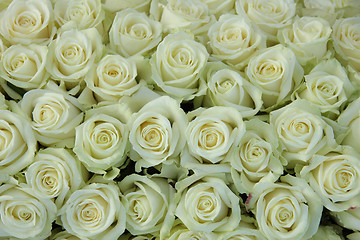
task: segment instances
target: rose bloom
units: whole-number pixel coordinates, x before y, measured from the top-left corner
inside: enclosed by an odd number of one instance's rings
[[[26,182],[27,184],[37,196],[42,198],[53,199],[55,198],[55,203],[58,208],[62,206],[64,201],[68,198],[71,193],[84,185],[87,178],[87,172],[73,153],[68,150],[59,148],[46,148],[37,152],[33,163],[29,166],[25,172]]]
[[[275,129],[281,143],[282,155],[288,162],[288,167],[292,168],[297,163],[307,163],[314,154],[319,153],[317,154],[325,153],[337,146],[337,144],[334,138],[333,128],[322,119],[319,109],[314,106],[309,102],[302,100],[298,100],[286,106],[270,113],[270,123]]]
[[[206,81],[208,86],[207,93],[204,97],[202,105],[207,107],[216,106],[223,106],[232,107],[238,110],[244,118],[253,116],[258,113],[262,106],[262,91],[256,87],[243,77],[240,72],[232,70],[226,65],[218,62],[214,63],[208,63],[208,65],[203,72],[209,75]]]
[[[218,18],[219,17],[223,14],[229,13],[230,12],[234,12],[235,2],[235,0],[200,0],[203,2],[207,4],[209,11],[210,15],[213,14]]]
[[[216,23],[211,26],[208,32],[209,40],[210,40],[209,44],[212,51],[212,56],[221,60],[235,67],[236,69],[241,70],[247,65],[251,56],[258,50],[266,47],[266,41],[265,37],[257,27],[245,18],[239,15],[223,14]]]
[[[353,17],[347,18],[338,19],[333,26],[333,32],[332,37],[334,41],[334,46],[336,53],[355,69],[355,70],[360,71],[360,44],[358,38],[360,34],[360,17]]]
[[[308,181],[310,185],[319,196],[322,201],[324,206],[331,211],[341,212],[348,209],[351,207],[356,207],[360,206],[360,156],[356,151],[349,147],[342,147],[338,150],[335,150],[325,155],[314,155],[310,161],[308,166],[306,166],[301,170],[300,175]]]
[[[302,179],[288,175],[287,175],[280,178],[282,183],[263,183],[258,185],[258,187],[250,204],[255,209],[253,209],[257,223],[262,234],[270,240],[283,239],[295,240],[296,239],[308,239],[316,233],[319,226],[322,213],[322,205],[318,197],[306,182]]]
[[[10,4],[0,15],[0,34],[8,41],[12,44],[16,44],[19,43],[27,45],[33,43],[47,45],[52,39],[56,31],[53,20],[53,12],[51,2],[48,0],[13,0]]]
[[[169,240],[180,240],[187,239],[206,240],[210,240],[217,239],[218,236],[219,235],[213,232],[197,231],[192,231],[186,228],[181,222],[182,221],[177,221],[177,224],[176,222],[171,230],[171,233],[168,239]]]
[[[12,184],[2,184],[0,187],[0,227],[1,237],[4,239],[46,239],[51,233],[52,224],[56,217],[57,209],[54,203],[49,199],[40,198],[33,195],[30,189],[26,188],[22,188]]]
[[[162,38],[162,28],[160,23],[151,19],[144,13],[137,12],[136,10],[128,8],[124,10],[119,11],[116,15],[111,28],[109,32],[110,47],[123,56],[126,57],[132,56],[138,54],[144,55],[154,48],[158,45]]]
[[[49,90],[35,89],[27,92],[19,103],[20,109],[30,123],[35,131],[35,137],[43,146],[54,146],[61,147],[65,146],[70,147],[74,146],[75,129],[83,120],[83,115],[82,108],[76,98],[62,93]]]
[[[95,178],[93,181],[81,189],[73,192],[63,207],[58,212],[61,218],[61,224],[65,229],[68,232],[81,238],[98,239],[118,239],[125,230],[126,218],[126,214],[125,209],[119,198],[120,192],[118,187],[112,182],[107,183],[97,182]]]
[[[6,174],[13,175],[17,173],[26,167],[33,162],[33,158],[36,150],[37,150],[37,143],[32,129],[30,124],[21,116],[8,110],[0,110],[0,174]]]
[[[142,175],[132,174],[133,175],[126,176],[119,184],[120,189],[124,196],[122,200],[127,213],[127,228],[132,235],[138,235],[150,233],[157,235],[159,234],[161,239],[167,236],[175,218],[172,212],[175,206],[173,198],[174,199],[175,190],[168,182],[167,178],[140,176]]]
[[[59,231],[61,232],[56,232],[54,235],[54,233],[50,236],[50,240],[89,240],[89,238],[87,238],[81,237],[81,238],[71,234],[66,231]]]
[[[105,174],[107,170],[119,167],[123,165],[126,159],[127,153],[129,150],[128,138],[129,132],[128,128],[126,124],[126,119],[123,115],[123,109],[122,105],[116,104],[112,104],[86,111],[85,121],[76,128],[75,143],[73,150],[81,161],[89,171],[101,174]]]
[[[242,219],[242,221],[239,225],[239,227],[230,232],[219,235],[220,236],[216,239],[219,240],[266,240],[266,239],[259,230],[253,224],[245,222]]]
[[[19,45],[13,45],[7,49],[2,53],[2,57],[0,63],[0,74],[3,79],[17,87],[22,88],[28,90],[41,87],[45,84],[49,75],[46,71],[45,67],[47,52],[47,47],[39,45],[32,44],[26,46],[18,44]]]
[[[202,231],[207,233],[216,232],[226,232],[233,231],[239,224],[241,217],[241,212],[240,208],[239,197],[234,194],[225,181],[225,176],[220,175],[207,176],[195,174],[182,180],[182,181],[177,182],[175,186],[178,192],[180,199],[176,209],[175,214],[190,231]]]
[[[131,8],[137,11],[147,13],[149,12],[150,6],[152,1],[150,0],[137,0],[127,1],[109,0],[102,0],[102,6],[105,10],[113,12],[118,12],[128,8],[130,9]]]
[[[186,30],[190,31],[195,35],[203,33],[207,31],[210,24],[209,24],[213,18],[209,16],[209,10],[207,4],[199,0],[168,0],[162,12],[161,19],[160,21],[163,27],[164,31],[181,30]]]
[[[95,95],[95,98],[99,101],[110,101],[115,102],[119,100],[122,96],[129,96],[139,89],[140,85],[136,82],[137,71],[135,63],[129,59],[125,59],[119,55],[107,55],[101,59],[99,63],[90,70],[85,77],[86,86],[93,91]]]
[[[185,113],[180,107],[178,102],[167,96],[162,96],[151,101],[144,105],[138,112],[133,114],[129,123],[130,134],[129,135],[129,140],[132,146],[130,153],[130,158],[136,162],[135,171],[140,171],[141,167],[147,167],[156,166],[162,163],[172,163],[173,160],[177,160],[185,145],[186,140],[183,131],[185,130],[188,123]]]
[[[346,71],[336,59],[329,59],[321,62],[312,69],[308,75],[305,75],[305,81],[296,91],[294,95],[297,98],[305,99],[311,102],[316,105],[320,108],[321,112],[332,112],[339,115],[339,110],[343,103],[348,100],[348,99],[355,90],[347,75]]]
[[[256,86],[261,89],[263,94],[262,97],[264,103],[264,107],[267,108],[277,105],[288,98],[289,98],[294,89],[299,85],[303,77],[304,71],[301,66],[297,61],[295,56],[291,49],[285,47],[279,44],[275,46],[258,51],[257,55],[251,58],[246,69],[246,74],[250,81],[252,83]]]
[[[252,21],[257,24],[260,28],[267,36],[269,40],[276,42],[278,41],[276,37],[278,30],[282,28],[291,24],[292,20],[295,15],[296,8],[296,4],[294,0],[236,0],[236,13],[242,16],[246,16]]]
[[[258,119],[252,119],[245,122],[246,128],[246,132],[234,150],[228,154],[226,161],[229,161],[232,168],[231,171],[231,175],[235,186],[238,191],[244,193],[251,193],[256,185],[265,182],[275,182],[283,173],[283,167],[279,157],[279,153],[278,149],[279,145],[279,140],[272,126]]]
[[[105,14],[102,8],[101,0],[56,0],[54,7],[54,12],[55,20],[59,27],[60,27],[69,22],[75,22],[80,29],[93,28],[93,27],[97,28],[102,33],[102,22],[105,18]]]
[[[229,151],[238,144],[245,131],[245,125],[239,112],[235,109],[231,107],[224,107],[216,106],[207,109],[203,108],[199,108],[189,113],[188,114],[189,124],[186,130],[186,134],[187,148],[181,158],[181,163],[184,167],[198,171],[230,171],[225,169],[221,170],[223,166],[219,166],[225,159]]]
[[[200,81],[199,76],[205,65],[208,59],[209,55],[205,47],[201,43],[197,42],[184,32],[175,32],[177,33],[170,34],[159,44],[156,51],[152,56],[150,61],[153,81],[155,82],[158,87],[171,97],[182,100],[191,100],[197,95],[202,93],[205,89],[205,84]]]
[[[69,30],[59,33],[56,39],[50,43],[48,51],[46,69],[51,75],[53,79],[63,81],[71,85],[77,85],[84,77],[87,72],[93,67],[93,63],[99,59],[102,55],[103,45],[101,41],[101,36],[95,28],[81,30],[81,31],[74,29]]]
[[[305,16],[300,18],[296,18],[293,24],[279,31],[278,37],[280,42],[285,45],[291,48],[295,54],[300,64],[304,65],[311,60],[316,59],[314,60],[318,61],[326,54],[327,50],[327,43],[330,36],[332,30],[328,22],[322,18],[318,17],[313,17]]]

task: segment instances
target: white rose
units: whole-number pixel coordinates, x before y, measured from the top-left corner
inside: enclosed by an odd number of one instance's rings
[[[68,95],[49,90],[35,89],[27,92],[19,103],[22,112],[30,122],[36,133],[35,134],[36,139],[44,146],[51,146],[64,147],[62,146],[72,147],[74,143],[75,131],[75,127],[79,125],[82,122],[83,118],[82,108],[76,99]]]
[[[92,183],[79,190],[73,192],[65,204],[58,213],[61,217],[62,226],[66,229],[66,231],[81,238],[98,239],[104,239],[115,240],[119,238],[121,234],[125,231],[126,217],[125,209],[119,198],[120,192],[118,187],[114,183],[110,182],[111,183]]]
[[[242,221],[239,226],[239,227],[230,232],[219,236],[218,240],[266,240],[266,239],[259,230],[260,229],[256,229],[255,226],[252,225]]]
[[[89,171],[101,174],[105,174],[107,170],[123,165],[126,159],[126,155],[129,149],[128,138],[129,132],[125,118],[122,116],[123,112],[123,106],[118,104],[113,104],[87,111],[85,121],[76,128],[75,145],[73,149],[79,159],[86,167]]]
[[[33,195],[29,189],[21,188],[11,184],[3,184],[0,188],[0,230],[2,238],[11,239],[34,239],[39,240],[46,239],[51,233],[52,224],[56,217],[56,212],[57,210],[55,204],[49,199],[39,198]]]
[[[123,201],[127,214],[127,230],[133,235],[140,235],[150,233],[157,235],[160,231],[160,238],[162,239],[168,235],[174,220],[173,211],[175,206],[173,198],[174,198],[175,191],[166,178],[153,177],[151,178],[135,174],[125,177],[119,184],[120,189],[123,194]]]
[[[360,143],[358,140],[358,135],[360,127],[360,97],[352,102],[351,102],[344,111],[343,110],[337,120],[340,125],[350,128],[343,140],[341,144],[346,145],[352,146],[355,150],[359,151],[360,147]]]
[[[152,0],[124,0],[120,1],[116,0],[101,0],[103,8],[109,11],[114,12],[118,12],[128,8],[136,9],[134,10],[141,12],[145,12],[145,13],[149,11]]]
[[[279,141],[273,128],[268,124],[258,119],[253,119],[245,122],[246,128],[246,132],[232,153],[228,154],[228,160],[231,165],[231,176],[238,191],[243,193],[246,192],[248,193],[253,192],[253,188],[258,184],[264,182],[275,182],[283,173],[283,167],[281,162],[280,162],[278,149],[279,145]]]
[[[199,75],[205,66],[208,59],[209,55],[204,45],[192,39],[190,36],[183,32],[178,32],[173,34],[170,34],[158,45],[157,50],[152,56],[150,61],[152,72],[152,77],[158,87],[162,89],[164,92],[172,97],[187,100],[193,99],[195,95],[200,94],[205,90],[205,84],[199,80]]]
[[[51,2],[48,0],[13,0],[7,8],[7,9],[0,13],[0,32],[2,36],[12,44],[20,43],[27,45],[33,43],[47,45],[51,40],[56,32],[56,28],[53,21],[53,12]]]
[[[137,71],[135,63],[129,59],[125,59],[119,55],[107,55],[101,59],[97,66],[92,68],[87,74],[84,79],[87,85],[94,93],[97,100],[102,101],[110,101],[115,102],[119,100],[123,95],[129,96],[133,94],[140,86],[136,81]]]
[[[3,53],[7,48],[5,44],[3,42],[1,38],[0,39],[0,61],[1,61]]]
[[[236,10],[237,14],[243,16],[247,16],[250,20],[254,22],[260,27],[262,31],[266,33],[269,38],[273,41],[277,41],[276,37],[278,29],[280,29],[291,24],[292,23],[292,19],[295,15],[296,7],[296,3],[292,0],[236,0]]]
[[[179,198],[181,196],[180,200],[176,209],[175,214],[184,224],[190,231],[201,231],[209,233],[214,231],[217,232],[225,232],[232,231],[239,225],[241,218],[241,213],[239,199],[230,189],[221,177],[203,177],[195,174],[179,182],[177,182],[175,186],[178,191]]]
[[[33,158],[36,150],[37,150],[37,143],[35,138],[34,133],[29,123],[19,115],[11,112],[7,110],[0,110],[0,174],[6,174],[13,175],[17,173],[26,167],[33,162]]]
[[[46,65],[47,70],[55,80],[62,80],[68,83],[76,84],[83,79],[86,73],[93,67],[93,63],[99,58],[101,58],[103,46],[101,41],[101,37],[95,28],[80,30],[73,29],[60,33],[55,40],[50,43],[48,53],[48,59]]]
[[[304,0],[304,4],[305,8],[314,9],[320,9],[325,12],[329,12],[332,13],[334,12],[336,8],[342,8],[347,6],[350,5],[351,1],[352,0]]]
[[[60,231],[62,232],[59,232],[51,236],[50,235],[50,240],[90,240],[87,238],[83,238],[85,237],[80,238],[65,231]]]
[[[47,148],[37,152],[33,163],[29,166],[25,172],[26,182],[28,185],[37,196],[50,199],[55,198],[55,204],[59,209],[63,204],[64,200],[74,191],[78,189],[83,185],[85,185],[86,175],[87,175],[82,166],[75,156],[68,150],[56,148]]]
[[[313,103],[318,106],[322,112],[333,112],[338,114],[340,106],[348,99],[355,90],[349,79],[345,70],[341,65],[335,58],[330,60],[322,61],[312,69],[308,75],[305,75],[305,82],[298,88],[294,94],[298,98],[305,99]]]
[[[352,17],[350,18],[338,19],[333,26],[333,31],[332,36],[336,53],[354,68],[358,71],[360,71],[360,44],[358,38],[360,34],[360,17]]]
[[[183,131],[186,129],[188,122],[184,112],[175,100],[167,96],[162,96],[151,101],[144,105],[138,112],[133,114],[131,119],[129,122],[129,130],[130,128],[129,140],[132,145],[130,156],[132,160],[136,161],[136,171],[140,171],[140,167],[145,167],[156,166],[164,162],[168,162],[171,163],[171,160],[177,159],[184,147],[186,142]]]
[[[279,31],[278,38],[281,43],[291,48],[295,54],[299,62],[304,65],[309,61],[313,59],[319,60],[326,54],[327,50],[327,43],[331,34],[332,30],[329,24],[325,19],[318,17],[313,17],[305,16],[300,18],[296,18],[294,22],[291,26],[285,28]]]
[[[92,28],[95,27],[101,32],[102,28],[102,22],[104,19],[105,15],[101,4],[101,0],[56,0],[54,7],[54,12],[55,20],[60,27],[65,24],[72,21],[76,23],[80,29]]]
[[[325,122],[322,118],[319,109],[313,106],[309,102],[298,100],[280,109],[270,113],[270,124],[274,127],[282,145],[282,155],[288,162],[288,167],[292,167],[297,163],[307,163],[314,154],[319,153],[319,154],[324,153],[336,147],[337,144],[334,138],[334,133],[332,127]]]
[[[235,11],[234,10],[235,4],[235,0],[200,0],[203,2],[207,4],[209,11],[210,14],[214,14],[217,17],[222,16],[220,15],[224,14]]]
[[[0,63],[0,74],[3,79],[17,87],[22,88],[27,90],[31,89],[38,88],[45,84],[49,75],[46,71],[45,67],[47,51],[47,47],[45,46],[36,45],[32,44],[27,46],[21,45],[13,45],[7,49],[2,53],[2,57]]]
[[[211,240],[216,239],[217,236],[218,235],[212,232],[196,231],[191,231],[189,230],[185,227],[178,227],[172,231],[174,231],[174,233],[167,239],[170,240],[180,240],[187,239],[206,240]]]
[[[259,185],[254,196],[253,201],[255,205],[254,211],[257,223],[262,234],[270,240],[285,239],[293,240],[304,239],[308,239],[316,233],[318,229],[322,213],[322,205],[316,194],[314,192],[304,180],[288,175],[281,177],[281,183],[263,183]]]
[[[349,209],[339,212],[331,212],[332,215],[336,217],[335,218],[338,224],[346,228],[351,229],[355,231],[360,231],[360,206],[353,206],[355,207],[350,207]]]
[[[264,103],[264,107],[267,108],[278,104],[288,98],[293,91],[293,89],[299,85],[301,80],[302,80],[304,71],[296,59],[295,55],[290,49],[280,45],[276,45],[276,46],[265,49],[261,51],[255,56],[251,58],[246,70],[246,75],[253,84],[261,89],[263,93],[262,98]]]
[[[225,14],[220,17],[219,21],[211,26],[208,32],[209,40],[209,44],[212,51],[211,55],[231,65],[240,70],[242,70],[248,63],[251,56],[258,50],[266,47],[266,41],[265,37],[256,26],[242,16],[229,14]]]
[[[207,4],[200,0],[168,0],[163,10],[160,21],[165,31],[178,30],[178,29],[191,31],[194,34],[200,34],[207,31],[209,24],[212,19],[209,15],[208,11],[209,11]]]
[[[262,94],[261,90],[256,87],[249,82],[237,72],[233,70],[226,68],[226,65],[224,65],[224,69],[221,69],[214,72],[207,81],[208,88],[207,93],[204,97],[203,104],[205,106],[225,106],[232,107],[236,109],[240,112],[243,117],[249,117],[253,116],[258,113],[262,106]],[[211,71],[212,66],[208,66],[210,67],[205,69]]]
[[[346,210],[351,207],[355,207],[360,206],[360,156],[356,151],[349,147],[343,147],[338,150],[333,151],[325,155],[315,155],[310,161],[308,166],[303,167],[300,173],[300,175],[308,181],[310,185],[319,196],[322,201],[324,206],[331,211],[335,211],[337,212]]]
[[[145,55],[151,50],[156,47],[162,38],[162,28],[160,23],[153,20],[148,17],[145,13],[141,13],[129,8],[121,11],[117,12],[111,28],[109,32],[110,45],[113,49],[124,57],[128,57],[137,54]]]
[[[199,108],[189,113],[188,112],[189,124],[186,129],[186,137],[188,153],[184,154],[181,159],[181,163],[184,167],[198,171],[210,171],[212,167],[215,170],[221,171],[218,165],[223,163],[229,151],[238,144],[245,132],[245,125],[239,112],[235,109],[231,107],[224,107],[216,106],[207,109]]]

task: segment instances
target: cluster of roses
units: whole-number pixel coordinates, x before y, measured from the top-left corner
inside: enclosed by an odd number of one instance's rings
[[[0,237],[6,239],[137,239],[208,239],[212,240],[245,239],[343,239],[345,234],[350,239],[360,239],[360,157],[358,135],[360,128],[360,3],[355,0],[137,0],[130,1],[101,0],[1,0],[0,8]]]

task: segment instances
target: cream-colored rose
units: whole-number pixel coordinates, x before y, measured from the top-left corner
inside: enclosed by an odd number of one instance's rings
[[[279,146],[279,141],[273,128],[268,124],[258,119],[253,119],[245,122],[246,127],[246,131],[240,142],[232,152],[228,155],[227,159],[230,163],[232,168],[231,171],[231,176],[238,191],[244,193],[251,193],[256,185],[265,182],[275,182],[283,173],[283,167],[280,161],[278,148]]]
[[[0,63],[0,76],[8,82],[16,86],[27,90],[31,89],[38,88],[45,84],[49,75],[45,69],[47,50],[47,46],[36,45],[32,44],[27,46],[21,45],[13,45],[7,49],[2,53],[2,57]]]
[[[108,183],[94,182],[74,192],[73,192],[65,204],[59,211],[58,213],[61,217],[61,222],[66,231],[81,238],[98,239],[118,239],[125,230],[126,218],[126,212],[124,207],[120,200],[120,192],[118,187],[112,182]]]
[[[252,21],[256,23],[264,33],[266,33],[269,39],[273,41],[277,41],[276,37],[278,30],[292,23],[292,19],[295,15],[296,8],[296,4],[294,0],[236,0],[236,10],[237,14],[242,16],[246,16]]]
[[[173,98],[188,100],[192,99],[195,95],[200,94],[205,90],[205,84],[199,80],[199,75],[205,66],[209,56],[205,46],[191,38],[190,36],[183,32],[178,32],[173,34],[169,34],[158,46],[150,61],[152,72],[152,77],[158,87]]]
[[[325,155],[315,155],[310,161],[308,166],[306,166],[301,170],[300,175],[308,181],[310,185],[319,196],[322,201],[324,206],[331,211],[335,211],[338,212],[346,210],[351,207],[355,207],[360,206],[360,156],[356,151],[349,147],[343,147],[338,150],[333,151]]]
[[[320,107],[321,112],[332,112],[338,114],[340,106],[348,99],[355,90],[347,75],[346,71],[336,59],[332,59],[330,60],[322,61],[312,69],[308,75],[305,75],[305,82],[298,88],[294,94],[296,98],[305,99]]]
[[[52,39],[56,31],[56,27],[54,26],[52,6],[50,0],[13,0],[10,4],[0,15],[0,34],[8,41],[12,44],[16,44],[19,43],[27,45],[33,43],[47,45]]]
[[[132,148],[130,152],[130,156],[132,160],[136,161],[136,171],[140,171],[140,167],[145,167],[156,166],[162,163],[172,163],[172,160],[178,159],[178,158],[184,147],[186,142],[184,132],[188,123],[185,113],[180,107],[178,102],[167,96],[162,96],[151,101],[144,105],[138,112],[133,114],[129,124],[130,133],[129,138]]]
[[[172,233],[173,232],[168,239],[169,240],[180,240],[187,239],[206,240],[212,240],[217,238],[217,234],[212,232],[196,231],[192,231],[188,229],[185,226],[179,225],[172,229]]]
[[[217,17],[222,16],[220,15],[224,14],[231,12],[234,12],[235,4],[235,0],[200,0],[203,2],[207,4],[209,11],[210,14],[214,14]]]
[[[129,59],[125,59],[119,55],[107,55],[101,59],[97,66],[92,68],[87,74],[84,79],[87,85],[94,93],[97,100],[102,101],[110,101],[115,102],[119,100],[122,96],[129,96],[133,94],[140,86],[136,81],[137,71],[135,63]]]
[[[335,24],[333,26],[333,31],[332,36],[336,53],[354,68],[358,71],[360,71],[360,43],[359,39],[360,31],[360,17],[352,17],[350,18],[345,18],[336,20]]]
[[[259,185],[253,198],[253,202],[255,203],[254,211],[257,223],[262,234],[270,240],[285,239],[293,240],[298,239],[308,239],[314,235],[317,232],[322,214],[322,205],[317,196],[307,183],[302,179],[288,175],[281,177],[281,183],[263,183]]]
[[[92,28],[95,27],[101,32],[102,28],[102,22],[105,16],[104,12],[102,8],[101,0],[56,0],[54,7],[54,16],[55,20],[59,27],[69,22],[75,22],[80,29]]]
[[[358,206],[353,206],[355,207],[350,207],[349,209],[339,212],[331,212],[332,215],[335,216],[335,220],[336,220],[338,224],[346,228],[351,229],[355,231],[360,231],[360,207]]]
[[[52,224],[56,217],[57,210],[55,204],[49,199],[39,198],[32,194],[30,189],[23,188],[10,184],[3,184],[0,188],[0,232],[2,239],[45,239],[51,234]]]
[[[352,2],[351,0],[304,0],[304,4],[305,8],[314,9],[320,9],[325,12],[329,12],[331,13],[335,12],[335,9],[340,8],[347,7],[345,6],[350,6]]]
[[[337,144],[334,138],[334,133],[332,127],[325,122],[322,118],[319,109],[309,103],[311,102],[298,100],[280,109],[270,113],[270,123],[275,129],[281,143],[282,155],[288,162],[288,167],[292,167],[297,163],[307,163],[314,154],[319,153],[319,154],[328,152],[330,150],[335,148]]]
[[[261,51],[250,59],[249,63],[246,69],[246,75],[253,84],[261,89],[263,93],[262,97],[264,106],[266,108],[277,105],[289,97],[293,91],[300,83],[303,77],[304,71],[296,59],[296,57],[292,50],[281,45],[276,45],[276,46],[265,49]]]
[[[223,106],[232,107],[236,109],[240,112],[243,117],[249,117],[253,116],[258,113],[262,106],[262,94],[261,90],[256,87],[246,80],[239,72],[229,69],[225,66],[224,68],[214,72],[207,81],[208,88],[207,93],[204,97],[203,104],[205,106]],[[211,71],[212,66],[210,66],[204,70],[206,71],[210,68]]]
[[[266,239],[259,230],[252,224],[247,223],[242,221],[239,226],[239,227],[230,232],[220,235],[218,239],[216,240],[266,240]]]
[[[278,38],[281,43],[291,48],[295,54],[300,64],[305,65],[309,61],[313,59],[318,61],[326,54],[327,50],[327,43],[331,34],[332,30],[328,22],[324,19],[320,17],[313,17],[305,16],[301,18],[297,17],[292,25],[285,28],[279,31]]]
[[[209,14],[209,10],[207,4],[199,0],[168,0],[162,12],[161,19],[160,21],[165,31],[179,30],[178,29],[191,31],[195,35],[203,33],[207,31],[210,23],[212,19]]]
[[[349,129],[341,144],[343,145],[347,145],[352,146],[355,150],[359,151],[360,147],[360,143],[358,140],[359,133],[360,127],[360,97],[349,104],[345,110],[341,112],[340,116],[338,117],[337,121],[341,126],[348,127]]]
[[[266,41],[265,37],[255,25],[242,16],[229,14],[225,14],[220,17],[219,21],[211,26],[208,32],[209,40],[209,44],[212,51],[211,55],[233,66],[238,69],[241,70],[247,65],[251,56],[258,50],[266,47]]]
[[[190,231],[201,231],[209,233],[213,232],[227,232],[232,231],[239,225],[241,218],[241,213],[239,201],[239,197],[235,195],[225,182],[224,178],[220,177],[212,177],[208,176],[204,177],[196,174],[177,182],[175,186],[178,191],[177,195],[181,196],[180,200],[176,209],[175,214]]]
[[[189,113],[188,114],[189,124],[185,131],[186,135],[187,147],[190,157],[186,154],[182,156],[181,163],[184,167],[201,171],[205,170],[205,164],[211,164],[222,163],[225,159],[229,151],[238,144],[245,132],[245,125],[239,112],[235,109],[231,107],[226,107],[217,106],[206,109],[204,108],[199,108]],[[219,166],[214,165],[213,168],[217,169]]]
[[[105,174],[107,170],[111,170],[113,168],[119,167],[124,164],[129,148],[128,139],[129,131],[126,123],[126,119],[123,115],[123,109],[122,105],[116,104],[112,104],[106,106],[100,107],[87,111],[85,121],[76,128],[75,143],[73,150],[79,159],[86,167],[89,171],[101,174]]]
[[[85,237],[80,238],[65,231],[60,231],[62,232],[59,232],[51,236],[50,235],[50,240],[90,240],[87,238],[83,238]]]
[[[162,38],[162,28],[160,23],[149,18],[145,13],[137,12],[136,10],[128,8],[124,10],[117,12],[111,28],[109,32],[110,43],[110,47],[123,56],[126,57],[132,56],[136,54],[140,54],[144,55],[154,48],[158,45]]]
[[[57,36],[57,38],[50,43],[48,51],[48,59],[46,65],[46,69],[51,75],[54,80],[61,80],[67,83],[72,83],[77,85],[84,77],[87,72],[93,67],[94,62],[98,60],[102,55],[103,45],[101,41],[101,37],[95,28],[92,28],[79,31],[75,29],[68,30],[61,33]]]
[[[31,128],[30,124],[23,118],[19,115],[11,112],[7,110],[0,110],[0,174],[6,174],[13,175],[17,173],[26,167],[33,162],[33,158],[36,150],[37,150],[37,144],[36,140],[34,136],[34,132]]]
[[[150,0],[120,0],[122,1],[116,0],[102,0],[102,5],[105,10],[112,12],[118,12],[128,8],[136,9],[134,10],[141,12],[145,12],[145,13],[149,12],[150,6],[152,1]]]
[[[65,149],[55,148],[46,148],[37,152],[37,153],[32,164],[27,169],[25,172],[26,182],[33,192],[33,193],[42,198],[55,199],[56,206],[60,209],[65,199],[74,191],[85,185],[87,175],[86,171],[73,153]]]
[[[64,146],[71,147],[74,145],[75,129],[83,120],[82,108],[78,102],[77,99],[71,96],[50,90],[36,89],[27,92],[19,103],[22,112],[30,123],[35,131],[35,138],[44,146],[62,147]]]
[[[123,201],[127,214],[127,230],[133,235],[139,235],[151,233],[155,236],[159,234],[161,239],[167,236],[175,218],[173,214],[173,211],[176,206],[173,199],[174,198],[175,190],[168,182],[167,178],[152,177],[152,178],[135,174],[125,177],[119,184],[120,189],[123,194]]]

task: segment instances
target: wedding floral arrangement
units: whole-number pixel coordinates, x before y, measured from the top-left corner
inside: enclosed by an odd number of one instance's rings
[[[200,239],[219,240],[241,239],[300,240],[305,239],[360,240],[360,2],[356,0],[1,0],[0,8],[0,239],[48,239],[161,240]]]

